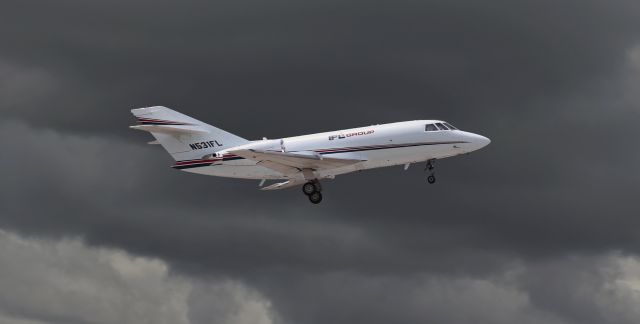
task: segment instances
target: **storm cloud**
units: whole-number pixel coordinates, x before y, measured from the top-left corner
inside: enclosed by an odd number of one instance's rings
[[[640,320],[639,207],[636,201],[640,186],[638,139],[640,135],[640,3],[634,1],[346,1],[307,3],[292,1],[112,1],[105,3],[68,0],[55,2],[3,1],[0,5],[0,229],[0,282],[5,293],[0,294],[0,321],[11,323],[327,323],[418,323],[636,323]],[[439,118],[492,139],[492,145],[471,155],[438,161],[438,185],[428,186],[421,166],[372,170],[325,181],[325,202],[312,207],[298,190],[259,192],[255,182],[191,175],[169,169],[172,160],[160,147],[146,145],[149,135],[126,128],[134,121],[128,109],[162,104],[247,138],[272,138],[402,120]],[[13,286],[20,281],[42,294]]]

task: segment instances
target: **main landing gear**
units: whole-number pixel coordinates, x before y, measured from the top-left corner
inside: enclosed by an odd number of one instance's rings
[[[436,179],[435,177],[435,173],[434,168],[435,170],[434,162],[435,164],[435,159],[431,159],[427,161],[427,165],[426,166],[425,171],[429,171],[429,175],[427,178],[428,183],[431,184],[435,183]]]
[[[320,184],[317,180],[313,180],[306,183],[302,186],[302,192],[306,195],[307,195],[311,203],[315,204],[319,204],[322,200],[322,198],[323,198],[321,193],[322,189]]]

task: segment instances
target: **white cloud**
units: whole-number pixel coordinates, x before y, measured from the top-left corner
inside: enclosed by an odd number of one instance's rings
[[[21,318],[17,318],[12,316],[0,313],[0,323],[7,324],[47,324],[46,322],[28,319]]]
[[[519,289],[527,293],[532,305],[538,309],[544,309],[564,319],[568,323],[625,323],[634,324],[640,322],[640,294],[634,288],[640,278],[640,258],[633,256],[623,256],[618,253],[612,252],[604,255],[588,256],[573,256],[555,260],[530,263],[520,269],[514,281]]]
[[[189,299],[189,317],[192,323],[214,323],[237,324],[271,324],[275,315],[271,311],[271,303],[267,300],[263,298],[254,291],[243,285],[236,282],[227,281],[216,285],[197,285],[191,292]]]
[[[0,310],[0,323],[72,323],[76,322],[99,323],[152,323],[156,324],[221,323],[230,324],[243,323],[270,324],[272,314],[269,303],[257,293],[240,283],[225,280],[215,281],[205,281],[170,275],[167,264],[161,260],[134,256],[119,250],[88,247],[78,239],[48,240],[26,238],[4,231],[0,231]]]
[[[548,262],[520,264],[489,277],[448,276],[428,274],[407,277],[358,275],[353,273],[330,273],[314,275],[302,281],[292,281],[288,288],[300,294],[285,307],[284,319],[291,324],[312,314],[320,319],[342,322],[348,318],[359,318],[364,311],[383,318],[391,316],[401,322],[411,322],[426,319],[449,323],[590,323],[637,323],[640,319],[640,258],[615,254],[605,256],[562,259]],[[167,264],[160,259],[135,256],[120,250],[88,246],[78,239],[40,239],[23,237],[0,229],[0,323],[21,324],[80,323],[265,324],[281,322],[280,315],[275,313],[271,301],[254,289],[240,282],[223,279],[201,279],[172,274]],[[332,308],[341,309],[339,313],[325,313]],[[266,289],[278,296],[278,290]]]
[[[616,255],[609,258],[609,264],[605,269],[608,273],[608,279],[604,284],[596,297],[596,303],[603,313],[608,322],[615,323],[636,323],[640,322],[640,258],[637,257]]]
[[[616,259],[618,265],[620,269],[620,277],[617,281],[617,284],[621,285],[626,288],[630,289],[638,293],[639,295],[635,295],[636,298],[640,298],[640,263],[640,259],[633,257],[628,256]]]
[[[640,71],[640,45],[635,46],[629,50],[627,56],[628,56],[628,60],[633,68],[634,68]]]

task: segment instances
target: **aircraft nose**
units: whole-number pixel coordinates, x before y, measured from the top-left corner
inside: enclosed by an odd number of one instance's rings
[[[488,138],[484,136],[477,134],[470,133],[469,136],[469,142],[472,144],[473,150],[477,150],[482,148],[490,144],[491,140]]]
[[[484,136],[480,135],[476,135],[477,137],[476,141],[478,144],[480,149],[486,146],[491,143],[491,140],[488,138]]]

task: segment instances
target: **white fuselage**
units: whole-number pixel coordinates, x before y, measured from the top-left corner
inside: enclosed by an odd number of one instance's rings
[[[327,157],[364,160],[362,162],[338,168],[316,172],[317,179],[332,178],[337,175],[361,170],[420,162],[468,153],[486,146],[491,141],[483,136],[459,130],[448,130],[426,131],[424,125],[442,122],[435,120],[419,120],[378,125],[271,140],[260,140],[219,151],[212,157],[194,162],[184,162],[174,167],[185,171],[214,176],[253,179],[284,179],[303,176],[301,174],[285,176],[271,169],[258,165],[253,161],[236,156],[227,152],[242,149],[267,150],[282,152],[312,152],[322,157]]]

